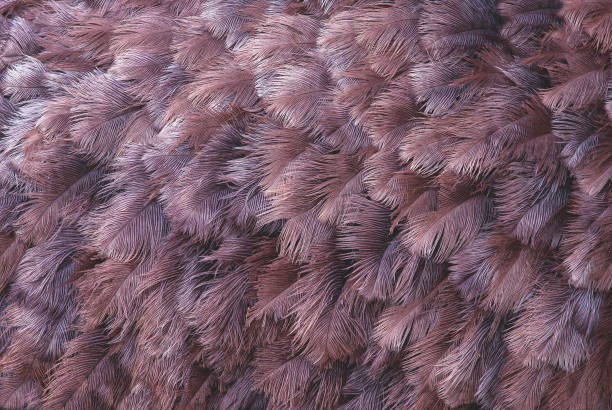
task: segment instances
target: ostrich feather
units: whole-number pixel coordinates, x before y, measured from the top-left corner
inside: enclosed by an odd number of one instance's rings
[[[405,250],[401,246],[400,238],[388,239],[390,227],[389,211],[385,208],[364,198],[356,197],[350,199],[351,204],[344,219],[346,228],[340,230],[339,242],[341,247],[347,251],[347,255],[353,263],[353,270],[350,280],[352,286],[367,299],[379,299],[384,300],[390,296],[397,273],[406,262]]]
[[[18,102],[24,100],[28,100],[45,96],[46,92],[46,88],[44,85],[46,73],[44,65],[39,61],[31,57],[26,57],[23,61],[11,67],[4,75],[0,86],[4,95],[9,95],[11,102]]]
[[[38,152],[41,158],[28,162],[23,171],[24,175],[23,179],[29,183],[31,190],[28,194],[29,200],[20,205],[24,208],[15,224],[16,231],[22,240],[38,243],[47,238],[56,228],[60,224],[68,224],[77,222],[81,216],[87,213],[88,208],[95,203],[95,192],[100,186],[102,175],[101,170],[89,168],[87,164],[64,148]],[[66,177],[62,180],[57,180],[53,177],[59,172],[63,172]]]
[[[612,407],[612,207],[612,9],[606,0],[57,0],[0,0],[0,409],[514,409],[606,409]]]
[[[275,405],[292,407],[303,401],[307,390],[313,376],[313,365],[308,361],[301,357],[292,357],[292,348],[290,338],[285,337],[267,346],[263,347],[260,351],[256,352],[254,377],[257,382],[259,389],[271,397]]]
[[[81,79],[70,91],[70,95],[75,97],[79,104],[70,108],[70,134],[75,143],[81,148],[86,155],[91,156],[95,161],[113,157],[105,150],[110,146],[109,141],[119,135],[124,135],[130,124],[130,120],[138,106],[126,91],[119,80],[107,74],[94,72]],[[93,97],[97,94],[104,96],[101,101]]]
[[[53,408],[58,407],[77,408],[79,404],[87,406],[97,405],[95,395],[91,393],[87,394],[88,389],[93,389],[106,382],[106,377],[114,378],[112,370],[103,368],[113,366],[110,362],[108,353],[109,349],[104,336],[99,330],[83,334],[73,339],[55,371],[54,385],[48,386],[49,395],[45,398],[45,405]],[[90,402],[86,404],[79,400],[80,395],[87,397]],[[69,369],[69,374],[63,369]],[[90,382],[94,386],[89,386]]]
[[[450,188],[444,187],[438,192],[437,210],[432,209],[415,217],[409,224],[409,229],[404,235],[404,240],[410,247],[411,251],[423,257],[429,258],[436,262],[442,262],[465,245],[479,230],[487,220],[490,206],[487,198],[480,195],[472,195],[458,184]]]
[[[350,295],[344,291],[346,279],[342,270],[337,269],[335,260],[337,256],[333,253],[324,257],[331,246],[328,241],[313,247],[312,251],[315,263],[308,266],[307,270],[296,289],[298,299],[292,308],[295,319],[292,329],[295,335],[298,346],[302,347],[314,363],[319,363],[348,357],[364,345],[367,330],[371,326],[372,310],[367,304],[363,303],[357,306],[350,306]]]
[[[610,47],[612,31],[612,9],[608,3],[603,1],[565,1],[560,13],[566,21],[574,27],[585,30],[591,37],[597,48],[604,52],[609,51]]]
[[[563,24],[563,20],[558,14],[562,3],[558,0],[541,0],[536,1],[516,0],[506,0],[498,2],[499,15],[503,18],[503,24],[500,31],[501,36],[510,43],[515,53],[522,57],[526,57],[538,51],[539,45],[539,39],[552,27],[558,27]]]
[[[600,195],[593,197],[580,192],[571,198],[570,210],[576,217],[567,227],[567,234],[562,245],[564,252],[563,264],[570,279],[570,282],[579,287],[591,287],[598,290],[605,290],[609,289],[611,278],[611,268],[609,246],[605,238],[608,234],[610,227],[610,212],[609,199]]]
[[[459,55],[467,50],[473,50],[485,46],[495,46],[498,38],[493,2],[476,0],[464,2],[442,0],[444,1],[433,1],[425,6],[420,22],[419,29],[424,45],[433,58],[438,60],[454,54]]]

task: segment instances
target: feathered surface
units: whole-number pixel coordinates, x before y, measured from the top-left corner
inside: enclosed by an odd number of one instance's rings
[[[0,9],[0,409],[416,409],[612,409],[612,3],[608,0],[1,0]]]

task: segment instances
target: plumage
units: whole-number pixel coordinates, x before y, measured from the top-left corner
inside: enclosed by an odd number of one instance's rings
[[[612,6],[604,0],[56,0],[0,0],[0,409],[356,409],[609,409],[612,402]]]

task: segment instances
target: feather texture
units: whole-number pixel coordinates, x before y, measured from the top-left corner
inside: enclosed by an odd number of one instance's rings
[[[5,409],[561,409],[612,409],[612,33],[612,7],[607,0],[92,0],[72,1],[0,0],[0,408]]]

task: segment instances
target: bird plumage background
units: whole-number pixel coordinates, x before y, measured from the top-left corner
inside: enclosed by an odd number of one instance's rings
[[[333,409],[612,409],[612,3],[607,0],[92,0],[4,0],[0,2],[0,366],[0,407],[4,409]]]

